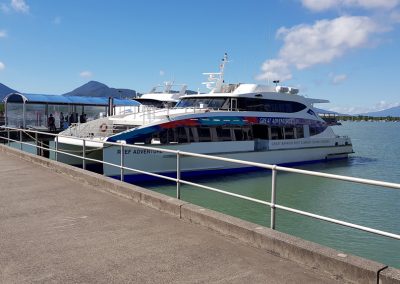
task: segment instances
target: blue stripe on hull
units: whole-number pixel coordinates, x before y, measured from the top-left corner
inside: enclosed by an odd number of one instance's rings
[[[264,171],[269,172],[270,170],[263,169],[259,167],[241,167],[239,168],[215,169],[211,169],[191,171],[181,171],[181,178],[184,179],[192,178],[196,179],[207,178],[211,176],[220,175],[234,174],[259,171]],[[157,182],[165,183],[169,181],[160,178],[144,174],[124,174],[124,181],[130,183],[134,183]],[[312,164],[336,160],[340,160],[347,159],[347,157],[340,158],[333,158],[328,160],[324,159],[307,161],[288,163],[278,164],[284,166],[291,167],[301,165]],[[176,178],[176,170],[171,172],[156,173],[161,175],[173,178]],[[109,177],[120,180],[120,175],[111,176]]]

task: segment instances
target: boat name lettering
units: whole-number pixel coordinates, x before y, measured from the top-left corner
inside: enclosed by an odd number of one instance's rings
[[[277,118],[263,117],[259,117],[258,120],[260,124],[272,124],[276,125],[281,124],[295,124],[299,121],[297,119],[289,118]]]
[[[129,149],[125,149],[124,152],[125,155],[132,154],[158,154],[163,152],[161,151],[155,150],[139,149],[135,149],[133,150]],[[121,150],[117,150],[117,154],[121,154]]]
[[[325,144],[329,143],[329,140],[325,139],[312,140],[310,139],[311,140],[294,141],[295,140],[281,141],[277,141],[271,142],[271,145],[277,146],[278,145],[297,145],[314,144]]]

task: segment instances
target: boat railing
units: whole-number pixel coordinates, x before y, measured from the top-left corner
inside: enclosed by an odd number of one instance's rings
[[[84,123],[74,123],[67,129],[60,133],[60,136],[70,136],[80,138],[106,137],[111,135],[114,133],[114,129],[113,122],[107,118],[102,118],[94,120]]]
[[[79,137],[75,138],[82,140],[82,155],[79,155],[64,151],[60,151],[58,147],[58,140],[61,135],[24,129],[5,127],[0,127],[6,135],[0,139],[9,145],[13,142],[17,143],[21,151],[24,145],[28,145],[55,153],[55,160],[58,161],[58,155],[61,154],[81,159],[82,161],[82,168],[86,170],[86,163],[90,161],[114,167],[119,168],[120,172],[120,180],[124,182],[124,176],[126,172],[132,172],[147,175],[174,182],[176,183],[176,198],[181,199],[181,185],[188,185],[249,201],[266,206],[270,208],[270,228],[275,230],[276,224],[276,209],[278,209],[296,214],[331,223],[390,238],[400,240],[400,234],[398,234],[348,222],[282,205],[276,202],[278,172],[284,172],[336,180],[366,185],[382,187],[400,190],[400,184],[375,180],[319,172],[286,167],[221,157],[175,150],[139,145],[133,145],[127,144],[123,141],[118,143],[110,142],[103,142],[104,146],[115,147],[120,151],[120,163],[116,164],[105,161],[90,158],[86,156],[87,149],[86,142],[91,140]],[[205,185],[182,179],[181,176],[181,159],[184,157],[191,157],[221,161],[269,170],[272,174],[270,189],[270,200],[263,200],[219,189],[215,187]],[[156,151],[175,155],[176,159],[176,178],[137,169],[127,167],[125,161],[125,150],[129,148]],[[41,146],[37,139],[38,135],[50,135],[54,138],[55,144],[55,148]],[[23,141],[23,135],[29,133],[31,137],[35,137],[35,144]]]

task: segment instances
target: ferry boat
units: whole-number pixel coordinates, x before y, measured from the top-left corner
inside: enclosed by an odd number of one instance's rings
[[[176,84],[172,81],[167,81],[162,85],[158,85],[152,88],[150,91],[135,99],[139,103],[144,106],[148,106],[158,108],[170,108],[175,106],[181,96],[185,95],[187,91],[187,84]],[[172,87],[179,87],[179,91],[173,90]]]
[[[209,79],[205,83],[211,90],[208,94],[183,95],[174,108],[160,109],[151,113],[143,112],[138,115],[133,114],[107,118],[116,125],[123,125],[129,129],[111,135],[90,138],[86,145],[93,148],[102,149],[102,158],[105,162],[119,165],[121,160],[121,147],[103,144],[104,141],[139,145],[212,155],[261,163],[290,165],[342,158],[347,158],[353,151],[350,138],[337,136],[328,124],[316,114],[313,105],[317,103],[327,103],[327,100],[312,99],[299,95],[299,89],[278,85],[274,86],[254,84],[224,84],[224,68],[227,61],[226,54],[220,66],[220,71],[216,73],[205,73]],[[124,154],[124,165],[131,168],[176,177],[176,156],[156,150],[144,150],[125,147]],[[181,160],[181,168],[182,176],[196,176],[211,173],[220,173],[244,171],[251,169],[243,165],[219,161],[183,156]],[[125,170],[124,180],[131,182],[151,178],[150,176]],[[120,179],[120,168],[104,164],[104,175]],[[83,142],[75,139],[76,146]]]
[[[78,123],[59,133],[58,142],[58,150],[82,157],[83,147],[83,141],[75,138],[84,138],[88,140],[85,146],[87,146],[85,153],[87,158],[98,160],[102,160],[102,149],[105,138],[119,132],[129,129],[133,127],[132,122],[135,126],[138,120],[142,123],[147,123],[158,109],[168,109],[174,107],[179,100],[179,98],[189,92],[186,84],[176,84],[172,81],[167,81],[162,84],[155,86],[147,93],[143,94],[135,99],[141,105],[126,107],[115,107],[112,111],[113,115],[101,118],[82,124]],[[82,158],[64,154],[60,154],[57,160],[71,165],[82,166]],[[100,170],[98,163],[89,160],[85,162],[89,168],[97,172],[103,172],[102,167]],[[125,121],[128,116],[130,121]]]

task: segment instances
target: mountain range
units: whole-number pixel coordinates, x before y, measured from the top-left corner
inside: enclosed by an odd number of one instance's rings
[[[89,81],[89,82],[77,88],[70,92],[63,94],[65,96],[81,96],[100,97],[104,97],[125,98],[131,98],[136,97],[136,90],[117,88],[111,88],[104,84],[96,81]]]
[[[4,98],[4,97],[13,92],[17,92],[17,91],[12,89],[5,85],[1,83],[0,84],[0,103]]]
[[[398,106],[387,109],[379,111],[366,113],[360,115],[366,116],[379,117],[389,117],[387,116],[396,117],[400,117],[400,105]]]

